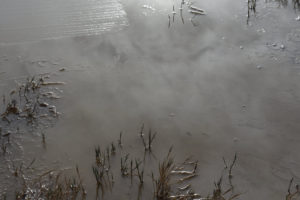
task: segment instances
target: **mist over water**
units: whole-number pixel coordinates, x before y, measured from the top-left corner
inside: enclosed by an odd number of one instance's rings
[[[300,101],[299,84],[300,37],[299,22],[294,19],[300,14],[292,8],[279,9],[276,2],[266,3],[260,1],[256,16],[251,16],[249,26],[246,25],[247,16],[246,3],[228,0],[222,1],[196,1],[195,5],[205,10],[207,15],[194,17],[192,24],[190,20],[193,16],[185,9],[183,13],[184,25],[179,14],[180,1],[141,1],[125,0],[120,2],[114,1],[29,1],[0,1],[0,94],[8,94],[21,78],[43,73],[51,73],[51,78],[56,81],[62,81],[67,84],[59,88],[63,97],[55,103],[57,109],[61,114],[56,123],[44,130],[48,148],[42,149],[39,131],[18,136],[18,143],[22,146],[21,150],[11,150],[9,157],[0,157],[2,163],[9,158],[17,160],[21,158],[28,162],[36,157],[38,169],[74,167],[77,163],[87,184],[94,181],[91,171],[91,165],[94,160],[94,146],[104,146],[117,139],[121,130],[124,136],[124,143],[129,145],[129,149],[136,154],[141,153],[133,147],[140,144],[138,133],[142,124],[158,132],[154,152],[159,160],[168,150],[169,146],[174,145],[175,159],[182,160],[191,154],[199,163],[200,180],[194,180],[205,195],[213,188],[213,182],[219,178],[223,166],[222,157],[232,158],[234,153],[238,153],[238,160],[234,173],[234,179],[239,191],[243,193],[242,199],[284,199],[288,182],[292,176],[299,182],[300,171],[299,140]],[[0,185],[0,192],[8,191],[12,183],[7,175],[6,164],[0,164],[0,178],[5,177],[5,184]],[[172,16],[173,4],[176,11],[175,20],[168,25],[168,15]],[[92,184],[86,188],[94,198],[94,188]],[[111,200],[123,197],[121,192],[112,195]],[[126,189],[116,186],[119,191],[129,193]],[[134,194],[125,196],[129,199],[136,198]],[[148,199],[146,193],[143,199]]]

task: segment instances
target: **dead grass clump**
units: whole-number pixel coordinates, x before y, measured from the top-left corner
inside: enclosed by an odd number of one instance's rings
[[[174,159],[170,156],[172,148],[170,149],[168,154],[161,164],[159,162],[159,173],[158,178],[155,179],[153,174],[152,177],[154,184],[154,196],[156,200],[189,200],[193,199],[212,200],[231,200],[235,199],[241,195],[233,192],[234,188],[231,181],[233,177],[232,171],[237,159],[236,154],[233,160],[229,167],[226,164],[221,176],[217,183],[215,183],[215,188],[212,193],[212,195],[210,195],[205,198],[203,198],[200,194],[193,191],[192,186],[188,181],[193,178],[198,176],[197,171],[198,161],[194,161],[189,158],[182,163],[178,165],[174,164]],[[229,189],[223,189],[223,177],[225,172],[229,173],[228,174],[228,179],[230,187]],[[188,166],[191,169],[189,170],[184,169]],[[184,186],[181,185],[184,184]]]
[[[288,2],[290,1],[286,0],[275,0],[278,2],[279,6],[287,7],[288,6]],[[293,1],[294,1],[295,0],[293,0]]]
[[[298,184],[296,185],[295,186],[295,190],[293,193],[291,188],[294,180],[294,179],[292,178],[289,183],[288,190],[288,194],[286,196],[286,200],[293,200],[297,199],[300,195],[300,188]]]
[[[48,86],[55,84],[61,84],[61,82],[45,82],[46,77],[41,76],[37,79],[34,75],[33,77],[28,77],[24,83],[18,83],[17,87],[11,91],[8,97],[3,96],[3,104],[5,108],[1,115],[2,120],[7,122],[9,124],[14,121],[22,119],[26,119],[28,123],[32,123],[36,120],[42,117],[48,116],[51,114],[56,117],[58,113],[56,111],[54,106],[50,106],[48,102],[52,99],[56,99],[57,95],[54,94]]]
[[[294,7],[295,9],[299,9],[300,11],[300,0],[293,0]]]
[[[55,100],[60,97],[54,93],[53,85],[61,85],[63,82],[49,82],[45,81],[50,77],[41,75],[38,77],[29,77],[22,83],[17,83],[17,87],[10,92],[7,96],[3,95],[2,100],[3,106],[0,112],[0,142],[2,154],[6,154],[8,145],[6,144],[10,144],[10,138],[12,138],[14,133],[18,133],[23,132],[23,130],[31,129],[31,131],[36,130],[41,130],[46,127],[52,124],[57,118],[59,114],[56,109],[56,106],[53,105]],[[45,137],[42,132],[42,139],[43,145],[45,148]]]
[[[276,2],[278,2],[279,7],[282,6],[283,7],[287,7],[289,3],[289,0],[276,0]],[[300,1],[298,0],[292,0],[291,2],[293,5],[295,10],[296,9],[300,9]]]
[[[210,196],[205,199],[210,200],[232,200],[237,198],[242,194],[237,194],[233,193],[233,191],[234,187],[232,186],[228,189],[224,191],[222,184],[223,180],[223,178],[222,176],[216,184],[215,182],[215,188],[211,197]]]
[[[61,172],[55,173],[54,171],[50,171],[46,172],[35,179],[28,181],[30,179],[26,179],[23,174],[23,188],[19,191],[16,192],[15,198],[16,200],[33,199],[62,200],[79,200],[77,199],[86,200],[86,192],[84,187],[82,183],[81,177],[79,173],[78,166],[76,169],[77,177],[72,178],[66,177],[68,176],[63,177]]]
[[[138,199],[143,199],[142,194],[149,183],[153,182],[153,199],[160,200],[234,200],[240,197],[241,193],[236,193],[233,182],[233,173],[237,160],[237,155],[235,154],[231,162],[227,162],[223,157],[224,166],[220,178],[214,184],[213,190],[209,195],[203,196],[199,193],[195,193],[194,186],[191,180],[198,178],[198,161],[188,158],[181,163],[175,163],[174,158],[171,154],[172,152],[172,146],[161,162],[155,162],[158,160],[150,160],[158,165],[158,169],[153,172],[145,159],[131,158],[131,154],[122,152],[126,149],[126,145],[117,152],[114,144],[110,143],[107,148],[102,150],[99,146],[95,148],[95,159],[92,167],[92,171],[96,181],[96,199],[105,199],[104,195],[108,190],[112,193],[115,182],[113,173],[113,169],[117,169],[121,179],[130,179],[131,184],[127,187],[133,189],[133,183],[137,183],[138,187]],[[77,177],[73,178],[69,178],[69,176],[62,176],[62,172],[54,173],[56,172],[51,170],[33,179],[25,176],[26,169],[30,168],[35,159],[28,165],[23,164],[17,165],[12,164],[11,172],[16,179],[21,180],[22,185],[22,189],[16,193],[16,200],[31,199],[39,199],[54,200],[58,199],[65,200],[69,200],[86,199],[86,194],[78,168],[76,168]],[[285,200],[296,200],[300,195],[300,190],[299,185],[295,185],[295,190],[292,190],[293,178],[289,184],[288,191]],[[115,163],[113,157],[121,160]],[[117,178],[118,184],[124,182],[119,180]],[[115,167],[110,165],[118,163]],[[140,134],[144,133],[142,128]],[[149,133],[150,138],[154,137]],[[146,176],[152,173],[152,176]],[[126,188],[126,185],[121,186]]]
[[[92,169],[96,182],[96,199],[98,199],[99,195],[99,189],[101,189],[102,197],[108,188],[111,192],[114,183],[114,179],[112,171],[111,172],[110,156],[115,154],[114,150],[113,150],[108,147],[103,151],[102,152],[99,146],[95,148],[95,163],[92,167]]]
[[[174,164],[174,160],[175,159],[171,158],[171,153],[172,149],[171,147],[166,157],[161,164],[160,162],[159,165],[159,176],[156,180],[154,177],[154,175],[152,175],[154,184],[155,186],[154,194],[156,199],[159,200],[166,200],[170,197],[171,193],[171,173],[175,166]]]
[[[198,25],[193,21],[196,17],[206,15],[206,11],[194,5],[195,2],[189,1],[181,0],[180,7],[178,8],[180,12],[180,19],[183,25],[184,23],[185,25],[184,14],[184,13],[188,13],[190,16],[191,14],[190,21],[194,27]],[[171,26],[171,23],[174,24],[176,15],[177,15],[175,4],[174,6],[173,4],[172,11],[169,15],[168,13],[168,28],[172,27]]]
[[[284,7],[284,8],[288,7],[290,1],[288,0],[266,0],[267,3],[271,2],[270,3],[274,2],[278,3],[278,7]],[[291,0],[291,2],[293,5],[294,9],[298,9],[299,11],[300,7],[300,0]]]
[[[122,178],[130,178],[131,186],[132,187],[134,177],[137,177],[138,189],[138,199],[141,199],[142,192],[144,183],[150,181],[144,175],[152,172],[153,194],[154,199],[159,200],[189,200],[202,198],[200,194],[194,192],[192,188],[191,179],[197,177],[198,161],[193,160],[190,158],[179,164],[175,164],[174,159],[171,155],[172,151],[172,146],[169,150],[167,155],[162,162],[158,162],[158,167],[157,176],[155,176],[151,168],[145,168],[146,164],[145,153],[143,160],[136,158],[130,158],[130,153],[121,153],[127,148],[121,143],[122,134],[120,134],[119,145],[122,144],[122,148],[120,148],[120,155],[116,155],[115,146],[112,144],[102,152],[99,146],[95,148],[95,163],[92,168],[94,176],[96,180],[96,199],[99,195],[99,189],[101,189],[103,199],[105,191],[109,189],[112,193],[113,180],[110,156],[115,155],[120,157],[120,173]],[[227,166],[225,159],[223,159],[226,166],[219,181],[215,184],[215,188],[211,196],[203,199],[212,200],[232,200],[239,196],[239,194],[234,194],[231,181],[233,177],[232,172],[237,159],[236,154],[231,164]],[[149,152],[149,156],[151,156],[151,145],[157,133],[153,134],[150,128],[147,139],[147,141],[144,136],[144,125],[142,125],[139,135],[142,141],[145,152]],[[222,188],[222,182],[225,171],[227,170],[229,182],[231,187],[226,190]]]
[[[144,148],[144,150],[147,151],[151,152],[152,150],[152,144],[155,138],[157,133],[156,132],[153,134],[151,129],[149,129],[148,134],[148,141],[146,141],[146,139],[144,137],[144,126],[143,124],[140,131],[140,135]]]
[[[252,11],[255,15],[256,13],[256,0],[248,0],[247,4],[248,6],[247,22],[248,25],[250,18]]]
[[[287,7],[289,3],[289,0],[274,0],[278,3],[278,7]],[[300,9],[300,1],[298,0],[291,0],[292,5],[293,3],[294,9]],[[270,0],[269,0],[266,2],[275,2]]]

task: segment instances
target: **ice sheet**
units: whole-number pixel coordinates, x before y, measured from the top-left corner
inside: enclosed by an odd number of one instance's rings
[[[0,0],[0,43],[14,43],[32,41],[55,38],[90,35],[97,35],[107,31],[122,29],[127,23],[126,14],[121,4],[116,0],[43,0]]]

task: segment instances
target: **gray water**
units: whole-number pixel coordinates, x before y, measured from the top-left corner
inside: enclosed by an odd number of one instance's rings
[[[234,181],[239,192],[244,193],[239,199],[284,199],[289,181],[293,176],[298,183],[300,179],[299,133],[300,107],[300,82],[300,22],[296,20],[299,13],[290,5],[286,8],[279,8],[277,2],[258,2],[256,17],[252,14],[248,26],[246,2],[235,2],[230,0],[204,1],[195,1],[195,5],[207,11],[207,16],[197,16],[190,21],[193,16],[185,9],[183,13],[184,25],[179,14],[180,1],[141,1],[125,0],[120,2],[112,1],[39,1],[21,2],[23,1],[0,1],[0,79],[0,93],[8,94],[15,85],[27,76],[50,72],[52,80],[65,81],[66,85],[51,88],[60,92],[61,99],[53,102],[61,114],[55,122],[41,129],[46,134],[47,149],[42,147],[40,133],[40,129],[15,136],[15,143],[6,157],[1,155],[0,174],[1,179],[0,192],[10,191],[14,182],[7,171],[7,166],[11,166],[11,160],[29,163],[35,157],[35,167],[40,171],[50,168],[64,168],[73,167],[78,164],[90,195],[94,198],[94,181],[91,171],[95,145],[105,145],[118,138],[119,132],[123,131],[124,143],[128,145],[128,150],[137,154],[141,151],[135,148],[140,145],[138,133],[142,124],[158,132],[154,152],[159,160],[168,150],[169,146],[174,145],[174,152],[177,160],[182,160],[191,154],[199,163],[199,179],[195,180],[197,191],[206,194],[213,189],[213,182],[217,180],[223,167],[222,157],[231,158],[237,151],[238,159],[234,172]],[[136,193],[116,185],[114,196],[109,199],[125,198],[136,199]],[[172,9],[174,4],[176,12],[174,24],[172,18]],[[171,15],[171,22],[168,28],[168,15]],[[146,195],[141,199],[153,198]]]

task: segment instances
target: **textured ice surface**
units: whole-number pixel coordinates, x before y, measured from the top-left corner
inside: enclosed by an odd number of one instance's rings
[[[116,0],[32,0],[0,0],[0,43],[14,43],[32,41],[54,38],[89,35],[97,35],[110,30],[119,30],[127,24],[126,14],[121,4]]]

